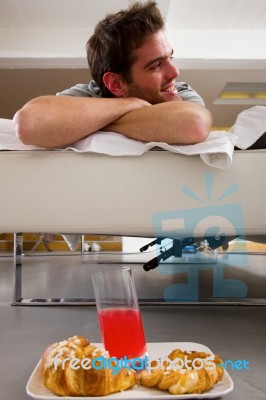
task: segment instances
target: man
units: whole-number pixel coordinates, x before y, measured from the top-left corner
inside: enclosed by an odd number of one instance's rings
[[[14,118],[17,135],[23,143],[49,148],[60,147],[77,141],[100,130],[120,133],[130,138],[143,141],[162,141],[171,144],[192,144],[204,141],[208,135],[212,122],[212,117],[198,94],[185,83],[176,82],[179,72],[172,62],[173,52],[165,36],[163,19],[155,1],[150,0],[145,3],[136,2],[127,9],[110,15],[98,23],[92,36],[87,43],[87,56],[91,74],[94,80],[87,85],[79,85],[64,92],[59,96],[46,96],[33,99],[17,112]]]

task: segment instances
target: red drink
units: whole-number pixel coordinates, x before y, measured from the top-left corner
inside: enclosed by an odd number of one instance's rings
[[[115,308],[111,309],[104,309],[98,312],[104,344],[107,351],[108,350],[111,357],[115,357],[119,359],[125,356],[130,359],[142,356],[146,353],[146,344],[140,311],[136,309],[120,309]]]

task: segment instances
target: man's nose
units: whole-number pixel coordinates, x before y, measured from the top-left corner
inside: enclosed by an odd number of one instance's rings
[[[172,61],[173,60],[169,60],[169,62],[167,72],[167,78],[170,79],[174,79],[178,77],[179,77],[180,73],[178,68],[176,67]]]

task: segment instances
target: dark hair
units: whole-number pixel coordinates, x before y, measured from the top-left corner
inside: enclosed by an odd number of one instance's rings
[[[119,73],[126,82],[130,82],[131,77],[130,70],[134,61],[133,50],[139,48],[144,42],[148,36],[164,28],[164,21],[156,2],[151,0],[144,3],[137,1],[127,9],[114,14],[109,14],[101,21],[95,27],[94,33],[88,41],[86,46],[88,63],[92,77],[100,88],[104,97],[113,97],[113,95],[103,83],[103,75],[107,72]]]

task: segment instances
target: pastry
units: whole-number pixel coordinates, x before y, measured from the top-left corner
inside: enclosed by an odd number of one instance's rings
[[[53,393],[60,396],[104,396],[112,393],[126,390],[134,387],[137,383],[148,388],[157,388],[175,395],[182,394],[199,394],[207,391],[222,379],[224,370],[222,361],[219,356],[203,352],[174,350],[166,357],[152,361],[149,368],[138,373],[123,364],[118,365],[118,360],[110,359],[108,352],[93,345],[84,336],[75,336],[67,340],[50,345],[44,352],[42,356],[42,369],[44,385]],[[103,360],[109,363],[103,365]]]
[[[190,351],[184,351],[177,349],[170,353],[167,357],[160,360],[152,361],[150,370],[144,370],[139,375],[140,384],[146,387],[155,387],[161,390],[167,391],[172,394],[198,394],[208,390],[222,379],[223,371],[222,361],[219,356],[202,352]]]
[[[60,396],[102,396],[132,388],[136,383],[136,373],[132,369],[121,367],[117,368],[117,364],[109,358],[108,352],[93,345],[84,337],[80,336],[75,336],[67,340],[50,345],[44,352],[42,356],[42,369],[44,385],[53,393]],[[104,361],[109,363],[107,368],[103,363]]]

